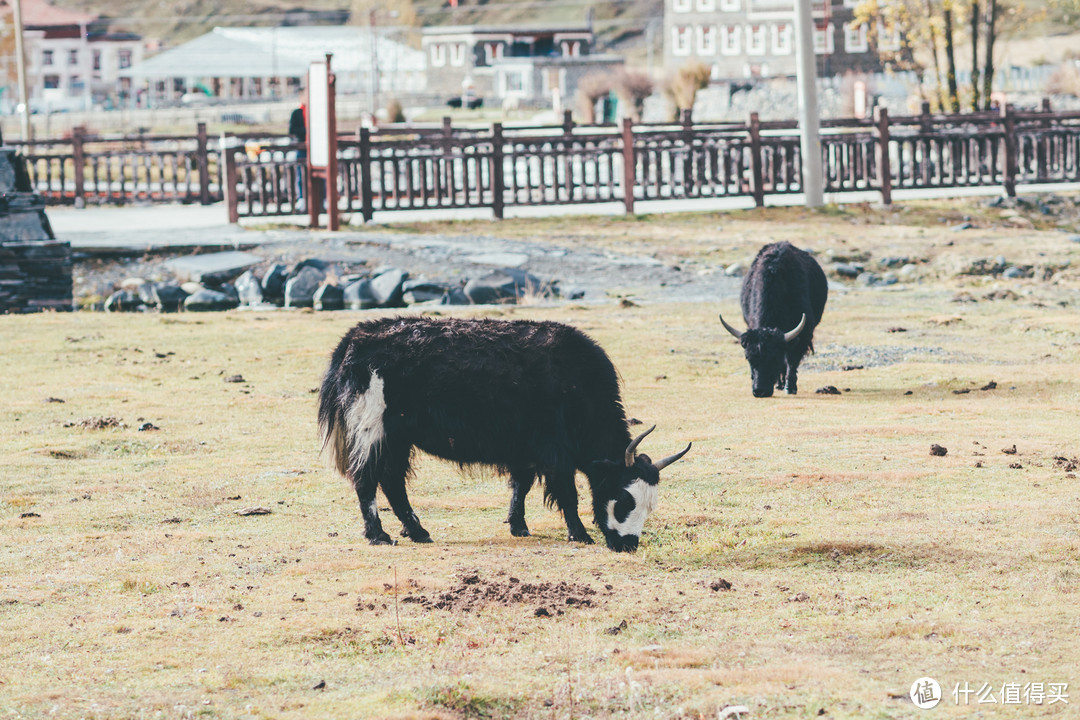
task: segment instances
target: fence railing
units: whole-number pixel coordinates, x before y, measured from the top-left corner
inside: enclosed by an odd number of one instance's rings
[[[513,206],[621,203],[632,213],[636,202],[683,199],[748,198],[761,207],[767,198],[803,192],[800,139],[795,121],[763,122],[755,114],[745,123],[692,123],[687,112],[677,124],[575,125],[567,113],[561,126],[453,127],[448,119],[435,126],[386,126],[339,136],[338,182],[340,210],[370,218],[376,213],[423,209],[488,208],[496,218]],[[21,147],[34,189],[50,204],[121,204],[135,202],[211,203],[226,199],[230,220],[304,213],[304,148],[283,135],[250,134],[209,137],[202,123],[194,135],[102,137],[76,129],[68,139],[9,143]],[[882,108],[873,120],[823,120],[821,145],[826,193],[877,192],[889,204],[894,190],[942,190],[997,186],[1011,196],[1019,185],[1080,182],[1080,112],[1052,112],[1045,101],[1041,111],[933,115],[925,105],[922,114],[891,118]]]
[[[453,128],[447,118],[441,126],[367,128],[339,141],[339,210],[360,213],[368,220],[376,213],[423,209],[490,208],[499,219],[507,207],[621,202],[630,213],[637,201],[746,197],[761,207],[767,197],[803,192],[800,139],[795,122],[762,122],[753,114],[747,123],[693,124],[686,112],[680,123],[576,126],[568,115],[562,126],[526,127]],[[896,190],[1000,186],[1010,196],[1020,184],[1080,182],[1080,112],[1052,112],[1045,102],[1042,111],[939,115],[889,116],[882,108],[872,120],[823,120],[821,142],[826,193],[877,191],[887,204]],[[229,194],[231,218],[293,214],[301,207],[297,179],[303,171],[291,148],[275,148],[252,155],[249,148],[233,147],[224,152],[234,192]]]

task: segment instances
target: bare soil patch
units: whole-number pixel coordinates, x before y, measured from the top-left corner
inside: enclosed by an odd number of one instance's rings
[[[478,570],[461,573],[453,586],[445,591],[431,596],[423,595],[408,595],[402,598],[402,603],[414,603],[426,608],[463,613],[469,613],[491,605],[505,607],[524,604],[536,606],[534,614],[539,617],[561,615],[568,609],[579,607],[595,607],[599,600],[597,590],[587,584],[562,581],[556,583],[539,581],[527,582],[511,575],[504,580],[490,580],[482,578]]]

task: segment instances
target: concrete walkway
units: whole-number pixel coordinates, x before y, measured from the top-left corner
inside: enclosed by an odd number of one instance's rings
[[[239,226],[229,224],[225,206],[219,203],[214,205],[168,205],[113,207],[91,207],[80,209],[68,207],[48,207],[46,212],[57,239],[71,242],[73,250],[106,254],[132,254],[162,249],[205,248],[231,249],[262,243],[262,233],[249,233]]]

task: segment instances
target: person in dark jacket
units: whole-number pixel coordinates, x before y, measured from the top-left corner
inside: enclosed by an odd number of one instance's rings
[[[296,151],[296,160],[301,164],[296,174],[296,196],[299,206],[304,200],[307,150],[306,146],[307,104],[307,92],[304,88],[300,94],[300,106],[292,111],[289,121],[288,133],[293,143],[303,146]],[[300,211],[304,209],[299,207]]]

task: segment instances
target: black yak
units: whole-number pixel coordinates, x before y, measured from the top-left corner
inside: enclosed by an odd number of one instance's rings
[[[575,471],[584,472],[591,488],[594,520],[612,550],[635,551],[646,516],[655,508],[659,473],[691,448],[653,463],[647,455],[636,455],[637,445],[652,429],[631,440],[614,367],[605,352],[581,331],[555,322],[399,317],[361,322],[346,334],[333,354],[320,389],[319,420],[324,448],[330,448],[336,468],[355,486],[365,524],[365,536],[372,545],[393,542],[379,522],[375,488],[381,487],[406,536],[417,542],[431,542],[408,501],[406,487],[414,447],[462,465],[487,465],[509,474],[512,494],[507,522],[514,536],[529,535],[524,515],[524,499],[537,477],[543,480],[546,503],[562,510],[570,541],[593,542],[578,516]]]
[[[787,242],[765,245],[757,255],[743,281],[740,298],[744,319],[749,329],[740,333],[720,317],[722,324],[741,344],[751,368],[753,396],[772,397],[774,387],[786,390],[787,394],[797,394],[797,367],[808,351],[813,351],[813,333],[821,318],[827,299],[827,282],[824,272],[811,255]]]

